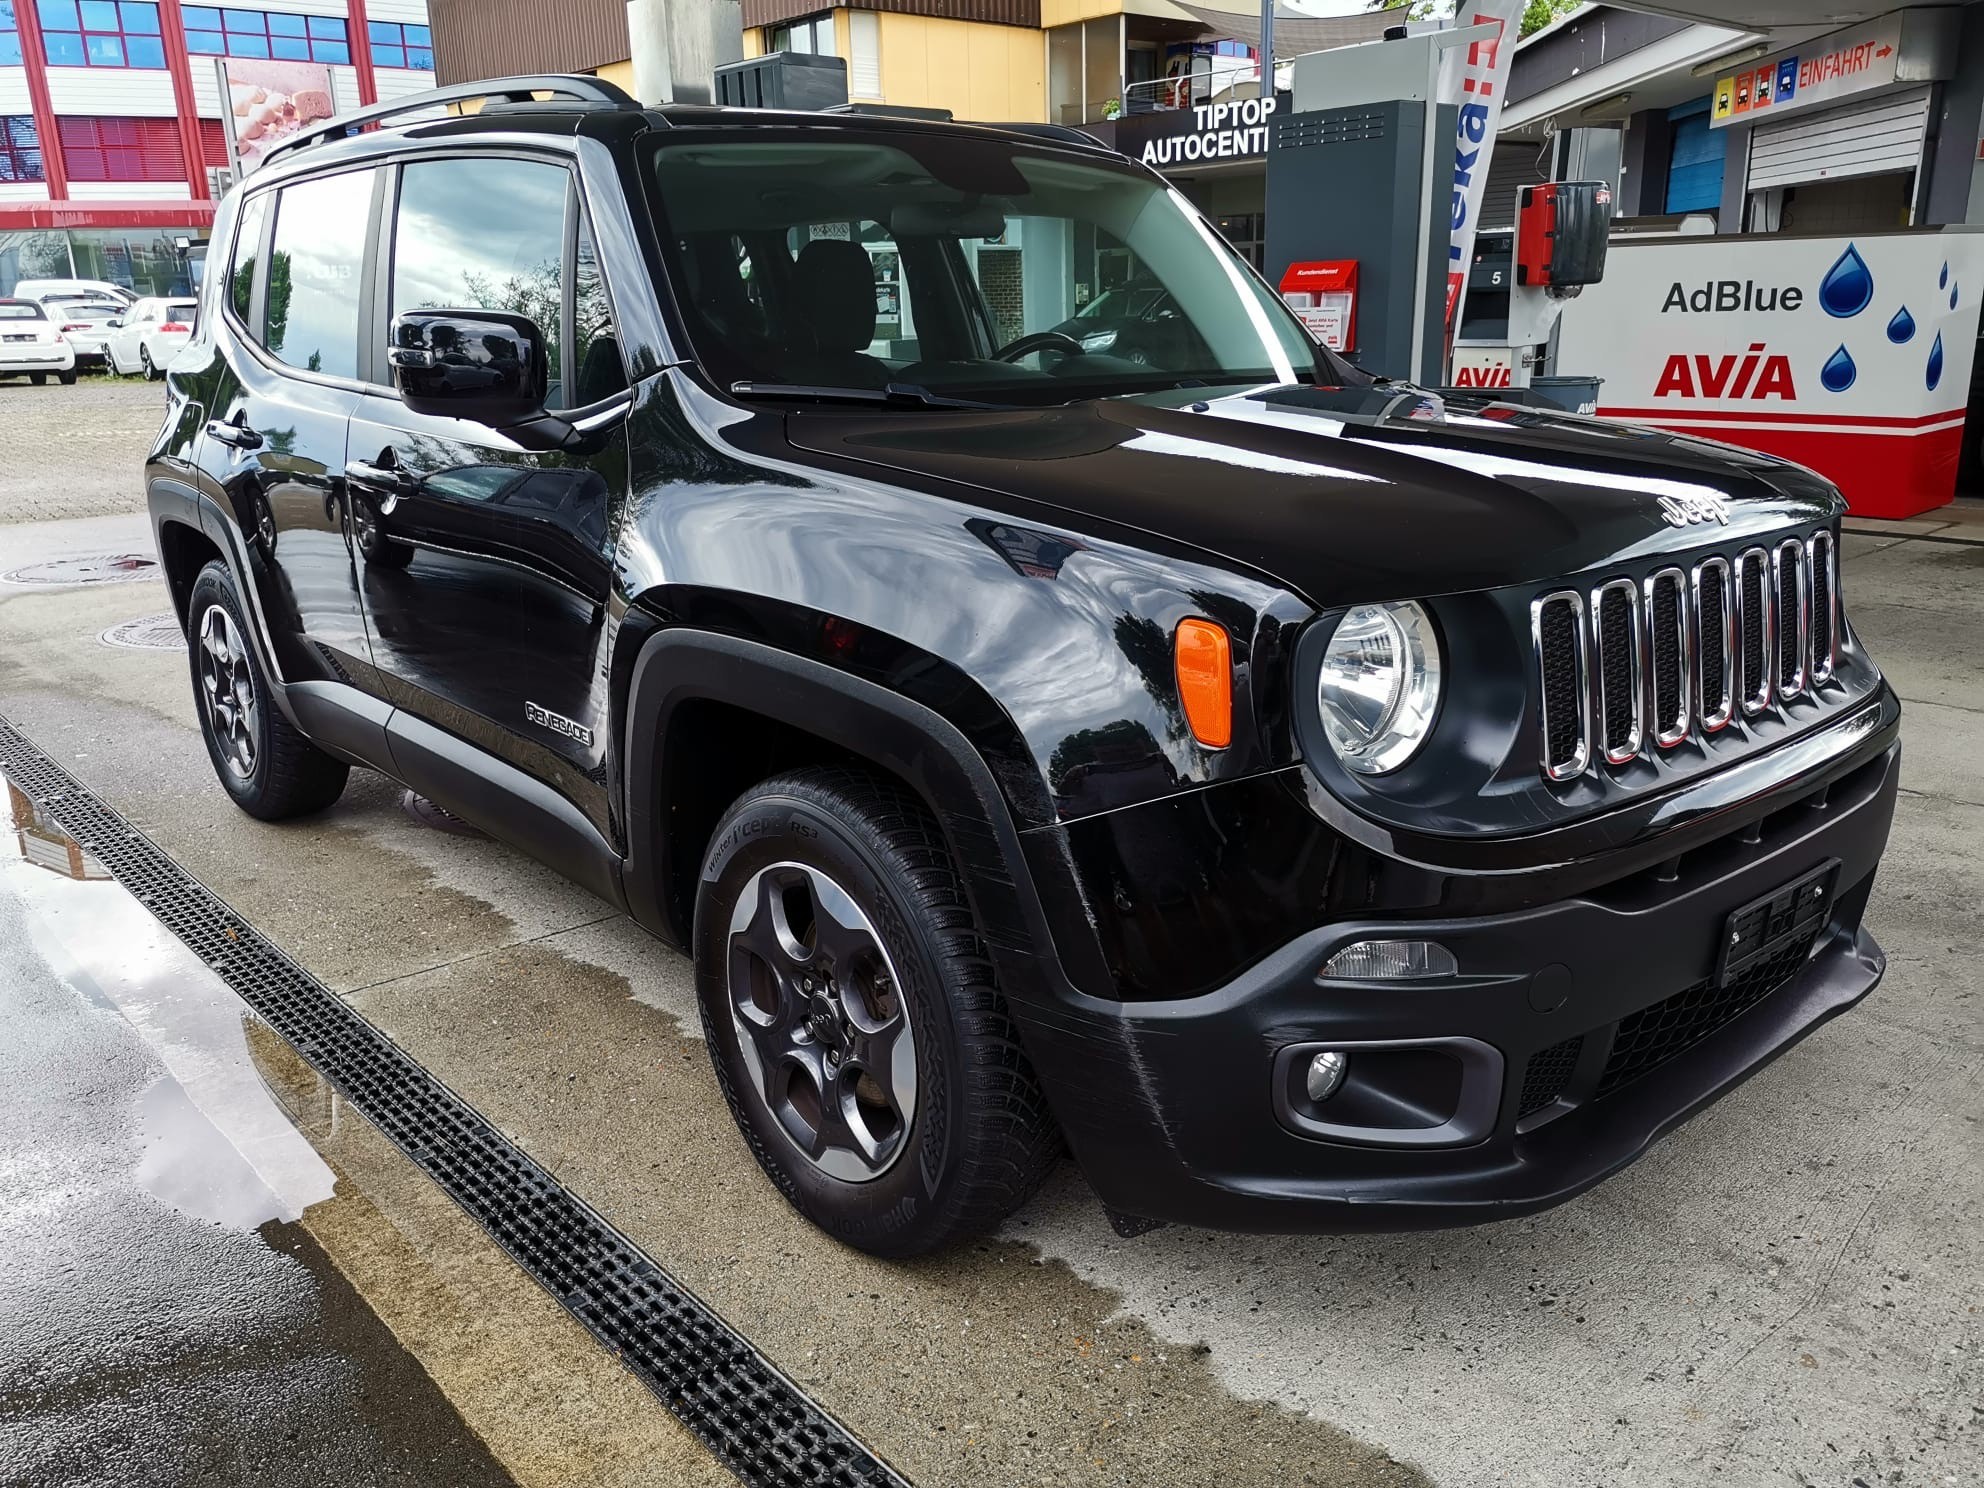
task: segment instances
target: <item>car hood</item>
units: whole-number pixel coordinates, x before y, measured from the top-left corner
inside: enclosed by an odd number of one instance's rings
[[[1444,398],[1395,383],[1343,389],[1295,387],[1216,396],[1190,390],[1042,408],[985,411],[829,409],[793,414],[786,426],[795,447],[880,466],[913,483],[918,476],[975,487],[992,507],[1033,523],[1054,517],[1091,533],[1193,548],[1264,576],[1322,606],[1542,582],[1612,563],[1712,546],[1723,549],[1795,525],[1828,520],[1842,508],[1834,488],[1807,470],[1772,457],[1665,432],[1491,401]]]

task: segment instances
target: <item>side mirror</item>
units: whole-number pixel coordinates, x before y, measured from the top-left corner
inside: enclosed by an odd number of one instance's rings
[[[115,317],[110,319],[106,323],[106,327],[112,329],[122,329],[125,323],[123,317]]]
[[[395,385],[412,411],[503,426],[526,421],[541,412],[548,395],[547,355],[542,331],[528,317],[480,309],[409,310],[393,318],[387,355]]]

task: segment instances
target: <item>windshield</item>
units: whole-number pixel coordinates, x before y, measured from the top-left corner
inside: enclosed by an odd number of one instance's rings
[[[0,319],[15,320],[44,319],[44,315],[40,307],[33,303],[0,303]]]
[[[658,143],[652,164],[668,264],[696,356],[716,381],[879,389],[898,384],[996,402],[1051,402],[1193,384],[1369,381],[1318,345],[1237,254],[1171,189],[1148,173],[998,141],[931,132],[803,131],[753,127],[749,138],[704,136]],[[1092,335],[1097,315],[1108,315],[1116,335]]]

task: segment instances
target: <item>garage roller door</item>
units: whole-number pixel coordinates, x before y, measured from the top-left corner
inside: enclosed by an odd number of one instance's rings
[[[1811,114],[1758,124],[1752,130],[1748,188],[1759,190],[1808,182],[1915,170],[1922,156],[1930,105],[1930,87],[1901,91]]]

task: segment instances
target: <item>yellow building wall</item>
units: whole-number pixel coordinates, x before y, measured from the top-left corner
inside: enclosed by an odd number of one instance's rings
[[[1038,30],[889,12],[878,13],[882,101],[897,105],[950,109],[960,121],[1045,122],[1045,41]],[[837,12],[837,42],[847,39],[847,12]]]
[[[1092,18],[1120,14],[1128,8],[1124,0],[1041,0],[1041,24],[1044,29],[1081,21]]]
[[[619,87],[631,95],[634,91],[634,73],[631,61],[620,61],[603,64],[594,70],[594,75]]]

